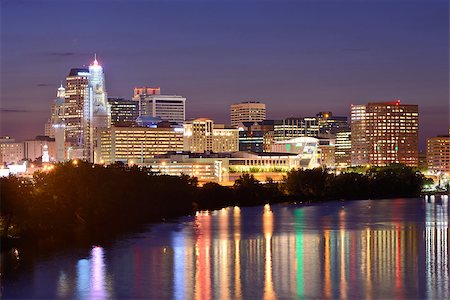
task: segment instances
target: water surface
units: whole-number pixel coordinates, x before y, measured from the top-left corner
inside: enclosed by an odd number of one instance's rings
[[[421,199],[396,199],[343,202],[330,202],[311,206],[287,205],[241,208],[228,208],[217,211],[200,212],[194,217],[184,217],[168,223],[148,226],[147,231],[129,236],[106,247],[94,246],[88,251],[73,251],[45,259],[39,259],[13,277],[7,277],[2,283],[4,298],[64,298],[93,299],[126,298],[183,299],[216,299],[333,298],[409,298],[450,299],[448,204],[430,203]]]

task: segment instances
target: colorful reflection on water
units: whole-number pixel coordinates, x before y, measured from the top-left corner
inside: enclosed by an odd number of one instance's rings
[[[317,298],[325,299],[346,298],[450,298],[448,204],[430,203],[420,199],[397,199],[372,201],[334,202],[311,206],[280,205],[248,208],[233,207],[211,212],[200,212],[194,217],[181,218],[178,222],[150,226],[147,232],[118,242],[109,248],[93,247],[87,257],[79,259],[63,256],[35,264],[29,273],[3,283],[3,293],[5,297],[77,298],[83,299],[134,298],[180,299]]]

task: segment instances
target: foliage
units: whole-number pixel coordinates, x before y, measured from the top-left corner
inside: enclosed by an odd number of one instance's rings
[[[165,218],[190,214],[197,210],[206,209],[216,209],[233,205],[246,206],[277,202],[289,199],[304,199],[310,201],[326,199],[357,199],[403,197],[418,196],[425,180],[422,174],[411,168],[403,165],[394,165],[378,168],[368,168],[364,174],[351,172],[338,175],[330,174],[326,169],[294,170],[289,172],[282,183],[277,183],[268,178],[265,184],[260,183],[252,174],[244,174],[236,180],[233,187],[227,187],[214,183],[207,183],[199,188],[197,178],[186,176],[172,176],[156,174],[149,169],[115,164],[106,167],[79,161],[62,163],[47,172],[36,172],[32,180],[13,177],[0,178],[1,199],[2,237],[7,236],[12,225],[20,230],[21,235],[38,238],[48,234],[63,233],[69,236],[76,231],[88,234],[97,227],[102,233],[115,231],[136,225]]]
[[[330,174],[324,169],[320,168],[309,170],[293,170],[288,173],[284,181],[283,190],[286,195],[298,197],[304,199],[354,199],[375,198],[406,197],[412,197],[420,195],[421,188],[425,182],[425,178],[421,173],[410,167],[400,164],[394,164],[384,167],[372,167],[367,169],[365,173],[348,172],[337,175]]]

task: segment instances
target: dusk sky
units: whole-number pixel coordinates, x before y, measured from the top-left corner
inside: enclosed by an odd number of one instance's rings
[[[407,104],[419,104],[420,118],[420,142],[422,150],[426,137],[446,133],[449,122],[449,5],[447,0],[331,1],[160,1],[35,1],[1,0],[1,134],[21,140],[44,134],[44,128],[56,90],[71,68],[81,67],[90,63],[95,52],[104,69],[108,96],[131,98],[134,86],[160,86],[163,94],[175,94],[187,97],[187,118],[209,117],[218,122],[229,122],[229,104],[255,99],[267,104],[268,119],[314,115],[320,111],[331,111],[336,115],[349,115],[350,104],[364,104],[375,101],[387,101],[398,98]]]

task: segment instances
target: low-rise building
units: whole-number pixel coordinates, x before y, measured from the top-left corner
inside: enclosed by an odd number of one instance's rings
[[[228,127],[222,124],[215,124],[211,119],[205,118],[199,118],[192,121],[184,123],[184,150],[195,153],[212,152],[218,153],[225,152],[235,152],[239,150],[239,132],[237,128],[232,127]]]
[[[175,127],[158,128],[140,127],[112,127],[103,131],[101,135],[101,163],[127,162],[142,163],[149,159],[153,158],[157,155],[164,154],[173,151],[183,151],[183,129]]]
[[[22,142],[17,142],[13,139],[9,137],[1,137],[0,140],[0,164],[11,164],[18,163],[24,159],[25,158],[24,153],[24,143]]]

